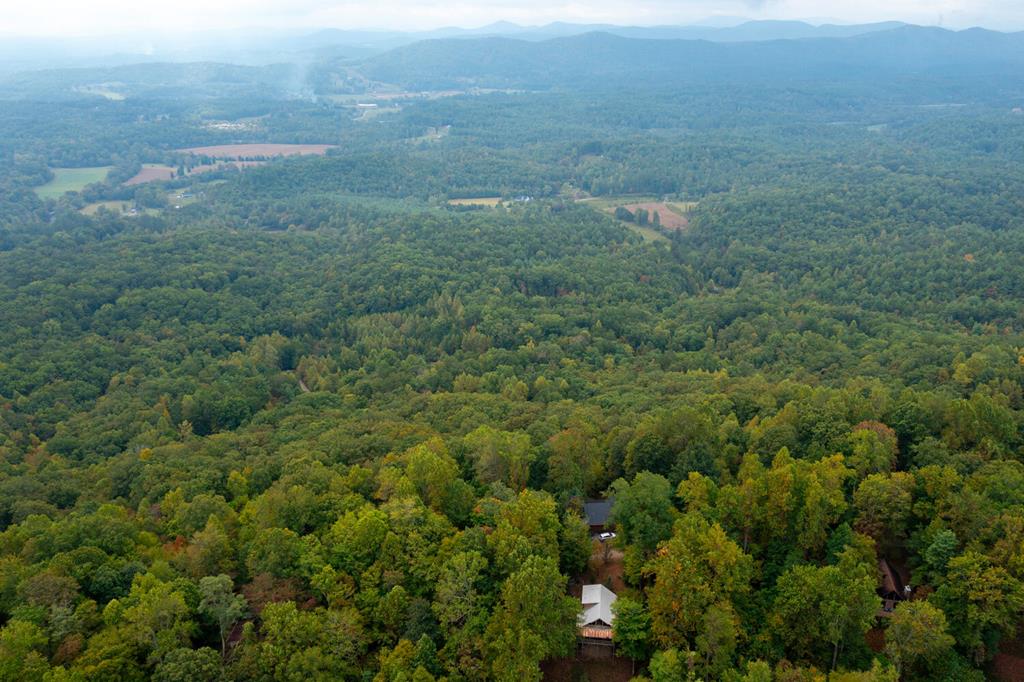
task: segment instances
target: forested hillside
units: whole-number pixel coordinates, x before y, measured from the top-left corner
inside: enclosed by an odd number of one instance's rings
[[[662,42],[591,73],[642,79],[576,83],[568,65],[594,64],[589,47],[574,57],[556,43],[486,42],[529,53],[547,83],[521,81],[514,57],[467,40],[443,56],[449,72],[424,59],[445,43],[416,44],[358,66],[393,88],[433,68],[440,88],[481,67],[525,91],[384,92],[372,105],[327,97],[296,97],[291,68],[134,67],[119,99],[66,89],[114,76],[81,71],[18,76],[0,119],[0,680],[359,680],[376,682],[577,679],[876,682],[902,680],[984,680],[1018,664],[1024,591],[1024,101],[1017,71],[972,77],[987,61],[941,76],[804,80],[764,63],[779,79],[675,87],[647,77],[658,69],[677,72],[692,56],[661,60]],[[583,583],[613,587],[615,659],[597,664],[576,659]],[[335,145],[323,156],[196,160],[187,147],[269,142]],[[96,168],[99,180],[50,199],[37,192],[67,169]],[[583,514],[590,499],[610,498],[613,539],[596,539]],[[1020,36],[1000,36],[976,49],[1012,62]],[[885,32],[822,43],[834,55],[881,38]],[[167,181],[125,185],[145,165],[170,169]],[[789,42],[738,46],[757,55],[798,48]],[[583,36],[578,45],[640,43],[615,36]],[[310,70],[331,83],[337,63]]]
[[[553,39],[538,44],[506,37],[422,41],[367,59],[364,71],[372,78],[413,88],[440,88],[470,85],[493,87],[592,89],[596,87],[621,86],[675,87],[691,84],[818,81],[825,83],[840,79],[848,84],[889,82],[923,78],[938,81],[953,77],[961,88],[990,92],[1020,78],[1014,74],[1024,60],[1024,33],[1006,34],[975,29],[959,32],[913,26],[900,27],[843,38],[714,43],[705,40],[641,39],[599,32]],[[985,89],[967,79],[971,76],[984,79]]]

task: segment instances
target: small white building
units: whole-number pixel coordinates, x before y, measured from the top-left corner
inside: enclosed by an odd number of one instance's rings
[[[615,617],[612,611],[612,604],[616,601],[617,597],[614,593],[603,585],[597,584],[583,586],[581,598],[584,610],[579,619],[579,626],[588,630],[595,629],[611,629]]]

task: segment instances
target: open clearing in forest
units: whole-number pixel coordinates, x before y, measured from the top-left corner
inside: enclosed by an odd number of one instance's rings
[[[502,203],[501,197],[485,197],[481,198],[468,198],[450,199],[447,203],[454,206],[480,206],[492,208],[496,207]]]
[[[175,179],[178,171],[175,167],[159,164],[144,164],[141,171],[123,184],[127,186],[133,186],[156,181],[165,181]],[[267,161],[224,161],[215,163],[198,165],[186,170],[188,176],[211,172],[228,170],[234,168],[241,170],[251,167],[265,165]]]
[[[132,186],[155,181],[164,181],[173,179],[177,170],[171,166],[160,164],[143,164],[142,169],[134,176],[123,183],[126,186]]]
[[[140,207],[132,201],[120,200],[110,200],[88,204],[78,211],[84,215],[95,216],[102,208],[125,217],[136,217],[145,215],[152,216],[160,215],[161,209]]]
[[[42,199],[57,199],[67,192],[75,192],[80,191],[89,184],[103,181],[112,167],[105,166],[103,167],[69,168],[57,168],[51,169],[55,177],[51,181],[34,189],[37,195]]]
[[[588,584],[604,584],[617,594],[626,590],[624,579],[624,554],[621,550],[612,548],[604,543],[595,542],[591,558],[588,562],[587,570],[582,579]]]
[[[696,206],[696,202],[666,202],[657,197],[640,195],[622,195],[618,196],[583,197],[578,202],[613,216],[616,208],[622,207],[635,214],[637,209],[643,208],[649,212],[647,227],[628,221],[619,221],[623,225],[641,236],[647,242],[668,240],[659,230],[653,227],[653,213],[658,211],[661,229],[669,231],[685,229],[689,224],[687,214]]]
[[[1001,682],[1024,682],[1024,658],[1014,656],[1001,652],[999,652],[991,663],[991,671],[993,678]]]
[[[626,658],[617,656],[613,658],[590,660],[577,659],[573,657],[545,661],[541,664],[542,678],[545,682],[576,682],[583,679],[593,682],[627,682],[632,678],[633,664]]]
[[[188,170],[188,174],[192,175],[210,172],[227,170],[233,167],[242,170],[246,168],[265,165],[268,162],[262,161],[227,161],[211,164],[205,164],[194,166]]]
[[[651,227],[639,226],[629,222],[624,221],[620,221],[622,225],[638,235],[646,242],[655,242],[662,241],[667,242],[668,238],[661,233]]]
[[[684,229],[690,224],[684,213],[677,205],[664,202],[642,202],[622,205],[628,210],[635,215],[638,210],[642,209],[647,211],[649,215],[649,220],[653,225],[653,219],[654,213],[658,213],[661,227],[670,230],[677,230]],[[614,212],[614,208],[609,210]]]
[[[92,203],[87,205],[79,211],[86,215],[96,215],[101,208],[117,213],[122,213],[128,211],[133,206],[133,202],[120,200],[111,200]]]
[[[78,211],[85,215],[93,216],[103,209],[128,217],[135,217],[144,215],[153,216],[159,215],[163,210],[175,210],[198,202],[206,195],[204,190],[188,189],[174,189],[166,192],[166,205],[162,208],[144,207],[131,200],[109,200],[89,203]]]
[[[1000,643],[999,650],[990,665],[990,671],[992,678],[1001,682],[1024,682],[1024,633],[1011,640],[1006,640]]]
[[[273,157],[303,155],[323,155],[336,145],[312,144],[235,144],[231,145],[220,145],[186,148],[178,151],[199,156],[204,156],[222,159],[241,159],[263,157]]]
[[[331,145],[247,145],[243,144],[212,147],[199,147],[182,151],[191,152],[197,155],[226,159],[223,163],[197,165],[188,171],[188,175],[224,170],[231,166],[241,170],[250,167],[264,165],[265,161],[237,160],[237,157],[280,156],[317,154],[322,156]],[[41,199],[56,199],[68,192],[79,192],[90,184],[104,181],[113,166],[78,168],[53,168],[54,180],[33,189]],[[138,173],[124,182],[123,186],[135,186],[151,182],[173,180],[177,174],[177,167],[165,164],[144,163]]]
[[[585,196],[577,200],[579,203],[583,203],[595,209],[605,211],[612,210],[616,207],[623,206],[627,204],[634,204],[650,202],[659,202],[660,198],[650,195],[641,195],[636,195]]]

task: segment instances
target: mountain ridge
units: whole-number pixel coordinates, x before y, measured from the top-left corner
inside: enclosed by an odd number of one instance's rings
[[[637,39],[606,32],[594,32],[537,42],[505,37],[425,40],[365,59],[361,68],[371,78],[410,87],[472,85],[498,87],[572,87],[574,79],[584,83],[620,78],[681,82],[747,79],[758,76],[799,80],[835,77],[869,78],[919,74],[936,76],[991,72],[1024,66],[1024,33],[1003,33],[979,28],[960,31],[907,25],[883,31],[842,38],[811,38],[727,43],[704,40]]]

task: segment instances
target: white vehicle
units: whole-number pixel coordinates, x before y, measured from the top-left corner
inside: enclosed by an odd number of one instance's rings
[[[615,538],[617,533],[611,532],[602,532],[597,536],[600,542],[604,542]]]

